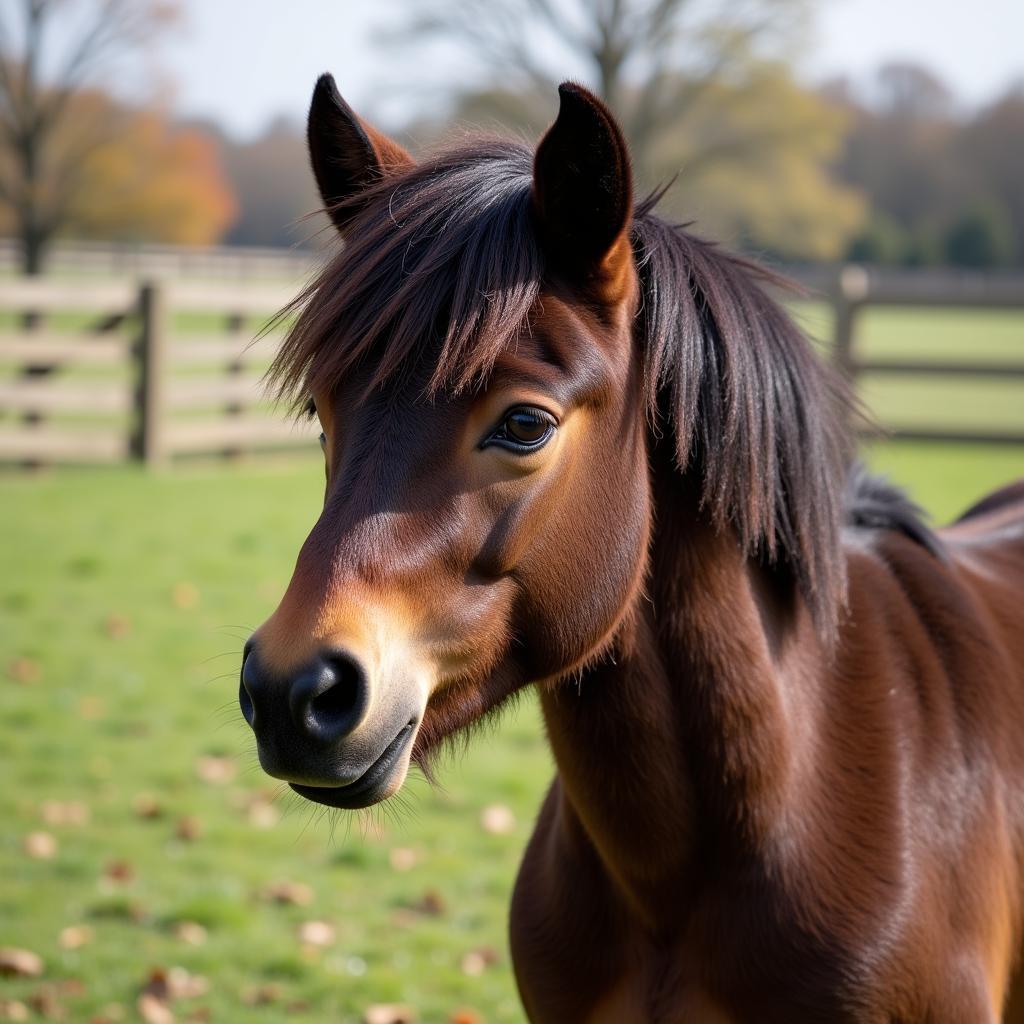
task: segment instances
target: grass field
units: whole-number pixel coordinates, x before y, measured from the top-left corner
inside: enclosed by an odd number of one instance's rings
[[[398,1001],[414,1006],[421,1021],[501,1021],[521,1021],[504,931],[512,878],[552,767],[530,699],[442,775],[442,790],[413,778],[398,804],[360,818],[329,817],[283,793],[254,766],[252,742],[235,706],[241,639],[271,611],[290,574],[295,554],[316,514],[322,491],[322,466],[313,458],[246,465],[185,465],[159,476],[125,469],[0,476],[0,765],[0,945],[36,952],[43,961],[40,977],[0,979],[0,1020],[8,999],[50,1014],[62,1005],[69,1021],[138,1020],[138,993],[154,974],[179,967],[177,1020],[358,1022],[371,1004]],[[1023,450],[879,444],[867,453],[871,463],[905,485],[941,522],[986,491],[1024,472]],[[1021,315],[878,312],[865,318],[865,350],[907,355],[926,351],[953,358],[1021,358],[1024,327]],[[1024,428],[1020,386],[994,394],[969,384],[957,397],[974,421]],[[948,416],[954,399],[940,390],[885,392],[868,394],[881,418]],[[484,829],[480,815],[491,804],[512,811],[509,831]],[[814,330],[815,310],[802,311]]]
[[[304,460],[256,467],[194,467],[155,477],[129,470],[65,473],[39,478],[3,478],[0,531],[7,540],[0,579],[0,710],[5,784],[0,792],[0,944],[36,951],[46,963],[42,979],[0,981],[2,998],[26,1000],[47,992],[67,1006],[72,1020],[135,1018],[134,999],[152,971],[178,966],[209,981],[208,993],[179,1003],[182,1018],[204,1007],[215,1021],[299,1019],[357,1022],[367,1005],[396,999],[417,1006],[422,1021],[445,1021],[458,1008],[473,1007],[485,1021],[520,1020],[505,944],[506,909],[514,870],[551,768],[530,700],[444,774],[442,791],[413,779],[400,806],[360,819],[331,820],[277,790],[253,765],[250,740],[235,707],[239,641],[272,607],[287,579],[296,549],[315,515],[322,482],[319,464]],[[1021,452],[888,445],[871,452],[872,462],[907,484],[942,519],[986,490],[1024,471]],[[481,827],[481,813],[489,803],[508,807],[515,817],[511,832],[497,835]],[[309,885],[311,903],[274,902],[267,891],[281,881]],[[316,937],[327,945],[303,941],[301,928],[309,920],[331,925]]]

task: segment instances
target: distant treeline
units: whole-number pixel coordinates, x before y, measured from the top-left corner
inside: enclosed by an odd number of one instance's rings
[[[847,81],[832,82],[822,92],[848,115],[849,123],[841,155],[833,169],[840,180],[862,191],[869,201],[865,225],[849,240],[847,258],[878,264],[917,266],[944,264],[990,268],[1024,263],[1024,80],[990,104],[971,112],[960,111],[950,90],[938,77],[921,67],[903,64],[881,68],[866,99]]]
[[[826,253],[811,243],[811,231],[764,216],[720,222],[701,188],[682,179],[675,185],[671,212],[698,219],[698,227],[747,248],[791,261],[842,258],[876,264],[914,266],[949,265],[989,268],[1024,264],[1024,82],[981,109],[963,110],[937,75],[915,65],[887,65],[859,89],[847,80],[832,81],[814,93],[844,126],[837,153],[823,161],[838,195],[859,197],[858,213],[830,226],[832,240]],[[233,142],[210,126],[203,126],[217,136],[226,173],[235,194],[238,214],[224,236],[227,243],[253,245],[316,244],[326,221],[311,214],[317,204],[307,163],[302,124],[279,118],[255,141]],[[516,121],[506,98],[489,93],[462,96],[453,115],[461,120]],[[413,144],[437,137],[451,113],[407,127],[402,136]],[[741,208],[753,200],[742,178],[718,205]],[[783,202],[780,188],[763,200],[764,205]],[[672,168],[662,165],[657,170],[663,177]]]

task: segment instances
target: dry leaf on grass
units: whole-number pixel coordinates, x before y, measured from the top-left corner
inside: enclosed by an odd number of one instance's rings
[[[136,816],[143,819],[156,819],[162,817],[164,813],[163,807],[159,799],[151,793],[140,793],[133,799],[133,809]]]
[[[249,803],[247,814],[248,822],[258,828],[271,829],[279,823],[281,816],[280,811],[271,802],[258,798]]]
[[[484,808],[481,814],[480,823],[483,830],[491,834],[500,835],[510,834],[514,829],[516,824],[513,812],[507,806],[499,804],[493,804]]]
[[[431,889],[426,891],[420,899],[411,905],[409,909],[426,916],[441,916],[445,914],[446,910],[446,905],[444,900],[440,893],[435,889]]]
[[[172,590],[172,602],[176,608],[184,610],[192,609],[198,606],[200,599],[200,593],[197,587],[193,584],[186,581],[182,581],[175,585]]]
[[[68,801],[46,800],[41,806],[41,816],[45,823],[52,826],[81,826],[87,824],[90,818],[90,811],[88,806],[80,801]]]
[[[33,977],[41,976],[44,968],[42,958],[32,951],[11,947],[0,947],[0,976]]]
[[[468,1007],[458,1009],[451,1014],[449,1018],[449,1024],[483,1024],[483,1018],[480,1013],[473,1009]]]
[[[140,1016],[146,1024],[175,1024],[175,1016],[169,1005],[151,992],[145,991],[138,997],[136,1005]]]
[[[0,999],[0,1020],[15,1022],[28,1021],[31,1015],[31,1011],[25,1003],[18,1000],[6,1000]]]
[[[99,696],[87,695],[79,699],[78,708],[79,717],[86,721],[97,721],[103,718],[106,713],[106,707],[104,701]]]
[[[128,884],[134,881],[136,875],[134,867],[128,860],[119,859],[107,863],[104,869],[104,877],[110,881],[119,884]]]
[[[209,982],[204,976],[192,974],[182,967],[176,966],[169,969],[166,973],[166,984],[170,999],[192,999],[200,997],[208,993],[209,989]]]
[[[282,880],[271,884],[263,891],[263,895],[266,900],[285,905],[296,905],[303,906],[311,904],[314,898],[313,889],[305,883]]]
[[[66,1008],[60,1001],[55,990],[50,986],[43,986],[31,994],[28,999],[28,1004],[37,1016],[50,1020],[63,1020],[66,1016]]]
[[[13,681],[23,684],[29,684],[37,682],[41,677],[41,670],[39,664],[31,658],[25,657],[16,657],[9,662],[7,668],[7,674]]]
[[[416,850],[409,848],[397,847],[389,850],[389,862],[392,869],[402,872],[411,870],[419,861],[419,855]]]
[[[264,1006],[276,1004],[282,999],[284,990],[280,984],[274,983],[265,983],[250,987],[244,990],[242,994],[242,1002],[248,1006]]]
[[[128,635],[131,630],[131,624],[126,616],[116,613],[112,613],[106,617],[104,624],[104,631],[107,636],[112,639],[119,639]]]
[[[333,925],[325,921],[313,920],[302,923],[298,930],[299,940],[305,945],[317,947],[325,947],[333,944],[336,939],[336,931]]]
[[[92,942],[94,937],[93,929],[85,925],[70,925],[61,930],[58,937],[58,942],[61,948],[67,950],[73,950],[81,948]]]
[[[177,823],[175,830],[175,835],[177,839],[187,842],[194,841],[202,837],[203,829],[201,822],[195,816],[183,816]]]
[[[465,953],[460,962],[461,971],[469,976],[480,976],[490,966],[496,963],[498,959],[498,953],[491,947],[481,947]]]
[[[212,784],[223,784],[231,781],[237,773],[237,767],[232,757],[208,755],[197,758],[195,765],[196,774],[202,781]]]
[[[53,859],[58,851],[58,844],[56,839],[52,834],[42,831],[37,831],[27,834],[23,841],[23,847],[28,856],[34,859],[46,860]]]
[[[413,1007],[403,1004],[374,1004],[366,1008],[363,1017],[363,1024],[414,1024],[418,1019],[418,1014]]]
[[[202,925],[193,921],[180,921],[175,924],[173,931],[174,936],[181,941],[193,946],[198,946],[203,945],[206,941],[208,936],[207,929]]]

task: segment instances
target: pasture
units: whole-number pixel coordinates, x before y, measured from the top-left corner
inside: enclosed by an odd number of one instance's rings
[[[325,815],[275,786],[253,763],[251,738],[236,709],[238,655],[244,636],[270,611],[288,580],[296,551],[317,513],[324,477],[317,457],[258,463],[192,464],[150,475],[131,467],[0,478],[0,720],[5,784],[0,794],[0,945],[34,951],[44,961],[41,977],[0,979],[0,1000],[19,1000],[46,1012],[60,1004],[70,1020],[137,1020],[136,998],[153,973],[181,967],[177,1019],[359,1021],[372,1003],[400,1002],[414,1007],[421,1021],[521,1021],[506,948],[505,925],[512,878],[552,768],[531,698],[442,772],[438,790],[414,778],[398,800],[359,817]],[[868,453],[870,463],[904,484],[940,523],[995,486],[1024,473],[1024,453],[1016,448],[879,444]],[[1024,317],[1018,314],[881,311],[868,315],[864,343],[888,354],[935,353],[1019,358],[1024,347]],[[1019,385],[897,382],[871,390],[865,395],[885,422],[949,420],[1024,427]],[[827,333],[814,309],[803,311],[811,331]]]

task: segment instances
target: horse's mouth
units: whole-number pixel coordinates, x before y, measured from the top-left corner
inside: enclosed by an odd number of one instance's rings
[[[351,810],[365,808],[378,802],[396,790],[395,777],[401,768],[404,774],[404,754],[416,730],[418,722],[414,719],[405,725],[379,756],[361,776],[347,784],[317,786],[290,783],[291,788],[302,797],[321,804]]]

